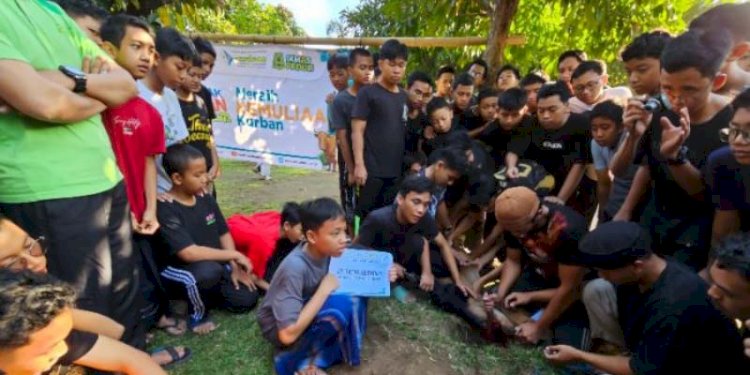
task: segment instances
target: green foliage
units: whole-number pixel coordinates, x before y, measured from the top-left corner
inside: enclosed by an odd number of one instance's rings
[[[675,33],[683,31],[690,20],[715,3],[711,0],[561,0],[550,1],[521,0],[510,30],[510,35],[522,35],[526,37],[526,45],[507,47],[504,52],[505,61],[515,64],[525,72],[539,67],[552,76],[556,76],[556,61],[558,54],[567,49],[583,49],[592,58],[600,59],[608,63],[611,83],[618,84],[625,82],[625,74],[618,60],[619,50],[640,33],[659,28]],[[329,34],[359,36],[487,36],[492,23],[491,16],[495,1],[439,0],[420,2],[406,2],[398,0],[362,0],[358,6],[342,11],[338,20],[331,23],[328,30]],[[439,48],[411,49],[409,68],[435,72],[442,64],[451,63],[461,69],[486,47],[467,47],[454,49]]]

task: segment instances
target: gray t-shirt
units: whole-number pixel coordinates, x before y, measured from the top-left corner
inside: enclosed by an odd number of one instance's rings
[[[356,98],[355,96],[348,92],[348,90],[342,90],[336,95],[331,108],[331,124],[334,131],[341,130],[346,130],[346,132],[350,147],[351,147],[351,117]]]
[[[315,260],[304,250],[307,242],[302,242],[284,259],[275,273],[266,295],[257,313],[258,322],[264,337],[277,346],[282,346],[278,338],[278,331],[295,323],[304,305],[314,294],[323,278],[328,272],[330,258],[327,257],[321,260]]]
[[[626,198],[638,167],[637,165],[631,164],[628,168],[626,174],[622,177],[615,177],[613,180],[609,198],[606,207],[602,208],[610,217],[614,216],[619,210]],[[623,142],[627,134],[623,133],[620,139],[615,147],[602,147],[592,139],[591,144],[591,151],[595,169],[598,171],[609,169],[609,165],[614,155]]]

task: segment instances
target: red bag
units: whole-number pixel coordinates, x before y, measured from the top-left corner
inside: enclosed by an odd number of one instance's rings
[[[252,263],[253,267],[252,272],[260,278],[264,277],[268,260],[274,251],[276,242],[280,238],[281,213],[277,211],[265,211],[247,215],[243,215],[237,214],[230,217],[227,221],[230,233],[235,243],[237,250],[247,256]]]

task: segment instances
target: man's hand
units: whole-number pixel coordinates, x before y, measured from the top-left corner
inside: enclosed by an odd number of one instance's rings
[[[514,309],[527,304],[531,302],[531,297],[529,293],[521,292],[514,292],[505,297],[504,304],[506,308]]]
[[[105,74],[111,71],[110,61],[99,56],[93,59],[86,57],[83,60],[82,67],[82,71],[87,74]]]
[[[563,200],[556,196],[546,196],[545,198],[544,196],[544,201],[560,205],[565,205],[565,203]]]
[[[435,138],[436,134],[434,128],[431,126],[426,126],[423,130],[423,137],[428,140],[431,139]]]
[[[426,292],[430,292],[433,290],[434,286],[434,276],[432,273],[426,272],[421,274],[419,288],[420,286],[420,289]]]
[[[395,282],[399,279],[403,278],[405,274],[405,270],[404,267],[396,263],[393,263],[389,270],[389,280],[391,283]]]
[[[469,297],[477,299],[478,297],[477,293],[470,287],[466,285],[463,281],[460,280],[456,282],[456,287],[462,292],[465,297]]]
[[[359,186],[364,186],[366,182],[368,175],[367,168],[363,165],[356,165],[355,168],[354,172],[355,184]]]
[[[528,343],[533,344],[538,343],[541,338],[541,332],[540,328],[536,322],[528,322],[520,324],[516,328],[516,336]]]
[[[135,215],[131,212],[131,220],[133,224],[133,230],[138,233],[144,235],[152,235],[159,229],[160,225],[158,221],[155,213],[147,210],[144,214],[142,219],[139,224]]]
[[[553,346],[549,346],[544,349],[544,355],[546,359],[555,364],[561,365],[570,363],[580,361],[580,357],[581,351],[577,349],[567,345],[555,345]]]
[[[323,279],[319,287],[328,295],[329,295],[335,290],[339,288],[339,281],[334,274],[328,273]]]
[[[506,175],[507,177],[512,179],[520,177],[519,176],[519,171],[516,165],[511,167],[507,167],[506,170]]]
[[[230,262],[232,269],[231,275],[231,279],[232,283],[236,290],[239,290],[240,284],[244,285],[251,291],[255,291],[257,288],[253,281],[250,273],[243,270],[235,261]]]
[[[680,109],[680,122],[678,127],[674,126],[670,120],[666,117],[662,117],[660,121],[661,125],[662,134],[660,152],[663,157],[673,159],[677,157],[680,149],[684,144],[690,133],[690,120],[687,108]]]
[[[170,194],[167,192],[163,192],[165,193],[158,193],[157,196],[157,200],[164,203],[173,203],[174,201],[174,197]]]
[[[623,113],[623,126],[628,132],[629,136],[639,139],[645,132],[652,120],[653,114],[643,108],[644,105],[642,101],[635,99],[630,99],[627,104],[625,111]]]
[[[229,251],[234,251],[235,255],[234,261],[241,267],[242,267],[245,272],[251,272],[253,268],[252,264],[248,258],[243,254],[235,250],[231,250]]]

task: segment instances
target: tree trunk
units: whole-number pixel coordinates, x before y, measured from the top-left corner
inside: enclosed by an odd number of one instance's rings
[[[492,16],[492,24],[487,41],[486,51],[484,57],[490,66],[492,71],[503,63],[503,53],[511,24],[514,17],[517,11],[520,0],[495,0],[494,9]]]

